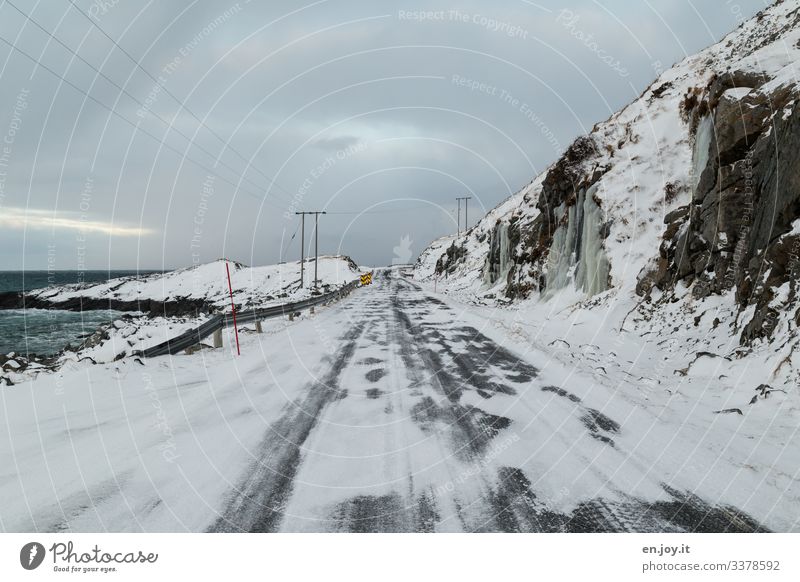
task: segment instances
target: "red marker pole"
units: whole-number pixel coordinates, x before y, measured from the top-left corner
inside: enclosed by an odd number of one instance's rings
[[[238,328],[236,324],[236,312],[232,292],[231,278],[230,276],[229,263],[226,262],[226,269],[229,287],[229,291],[231,300],[232,307],[233,321],[234,326],[237,349],[237,355],[240,355],[240,349],[238,332]]]

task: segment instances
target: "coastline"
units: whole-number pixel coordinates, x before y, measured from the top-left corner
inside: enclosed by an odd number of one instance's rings
[[[251,267],[223,259],[174,271],[113,278],[89,283],[75,282],[23,291],[0,292],[0,329],[5,315],[21,312],[23,321],[20,343],[0,358],[0,382],[13,385],[33,379],[39,372],[56,370],[68,362],[108,363],[129,357],[175,338],[207,320],[211,315],[230,313],[233,303],[237,311],[267,308],[282,304],[303,301],[340,288],[359,277],[361,270],[348,256],[321,256],[319,264],[319,288],[311,288],[306,264],[306,285],[300,286],[301,264],[297,262]],[[63,342],[51,348],[52,354],[27,353],[29,324],[25,319],[25,313],[38,317],[52,317],[50,324],[44,327],[46,332],[55,333],[60,327],[59,318],[74,318],[76,333],[61,335]],[[233,302],[225,273],[225,263],[231,266]],[[105,319],[99,314],[111,315]]]

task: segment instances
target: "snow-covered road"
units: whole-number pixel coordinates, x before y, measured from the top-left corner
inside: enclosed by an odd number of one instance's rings
[[[6,500],[0,523],[5,530],[281,531],[755,531],[762,526],[732,506],[681,489],[655,452],[648,458],[632,452],[630,428],[653,422],[649,412],[594,385],[590,377],[537,364],[537,358],[489,339],[482,319],[401,277],[398,270],[377,272],[375,284],[301,322],[274,322],[264,335],[243,334],[243,356],[235,360],[227,349],[136,362],[129,358],[108,366],[88,366],[2,391],[9,443],[1,445],[0,496]]]
[[[329,321],[341,334],[325,372],[270,426],[257,450],[257,457],[236,485],[211,531],[494,531],[755,530],[759,526],[731,508],[714,508],[696,497],[665,488],[651,471],[616,448],[615,436],[623,429],[616,420],[584,404],[578,396],[540,380],[539,370],[469,325],[462,325],[454,309],[409,281],[385,272],[372,287],[332,315]],[[597,496],[586,500],[569,513],[559,513],[557,496],[570,497],[578,491],[593,491]],[[629,494],[633,487],[648,495],[650,503]]]

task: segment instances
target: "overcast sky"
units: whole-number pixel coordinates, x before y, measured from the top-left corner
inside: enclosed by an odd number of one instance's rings
[[[201,0],[178,2],[115,0],[75,0],[83,15],[66,0],[16,0],[0,5],[0,37],[42,63],[41,67],[0,40],[0,245],[0,269],[171,268],[225,257],[256,265],[299,257],[298,210],[328,210],[320,222],[320,253],[346,253],[362,264],[390,264],[403,237],[410,237],[412,259],[432,240],[456,229],[455,196],[470,196],[470,224],[541,171],[575,138],[639,95],[662,69],[712,43],[766,5],[768,1],[631,0],[405,2],[320,0],[315,2]],[[104,31],[141,64],[141,69],[104,35]]]

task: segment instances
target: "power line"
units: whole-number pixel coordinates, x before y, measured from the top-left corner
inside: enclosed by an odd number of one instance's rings
[[[263,198],[262,197],[221,176],[218,172],[209,169],[205,166],[159,138],[128,119],[111,107],[108,106],[91,95],[31,55],[0,35],[0,41],[7,45],[13,50],[21,54],[87,98],[123,121],[132,127],[136,130],[149,137],[167,149],[186,159],[186,160],[208,173],[214,175],[222,181],[259,199]]]
[[[216,155],[197,143],[190,137],[165,118],[149,109],[145,104],[112,79],[97,68],[44,27],[31,16],[24,12],[9,0],[5,0],[6,3],[57,43],[64,48],[99,75],[142,108],[148,111],[163,123],[170,129],[185,139],[192,145],[216,161],[215,163],[221,165],[230,171],[242,180],[247,182],[261,190],[262,186],[256,183],[242,175],[235,169],[222,160]]]
[[[418,210],[422,208],[427,208],[428,204],[424,206],[419,206],[394,210],[380,210],[358,211],[327,211],[326,213],[330,215],[342,215],[383,214],[391,214],[399,212],[403,212],[414,211]]]
[[[294,241],[298,231],[300,227],[300,223],[299,222],[294,232],[290,238],[289,242],[284,250],[282,259],[281,260],[285,262],[286,260],[286,256],[291,248],[292,242]]]
[[[230,140],[225,139],[209,126],[185,104],[184,100],[182,100],[175,95],[153,75],[140,64],[139,60],[134,57],[125,49],[95,21],[90,17],[72,0],[68,0],[74,9],[95,28],[100,32],[111,42],[139,69],[155,83],[184,110],[188,113],[203,127],[222,143],[224,147],[228,149],[245,162],[246,166],[262,176],[270,182],[270,187],[274,187],[283,192],[288,196],[294,196],[277,183],[274,178],[252,165],[248,159],[229,143]]]

